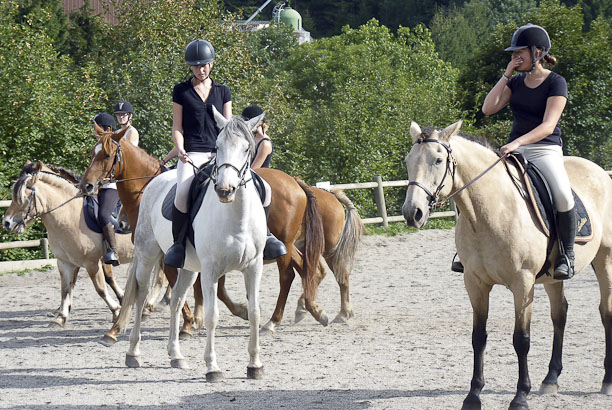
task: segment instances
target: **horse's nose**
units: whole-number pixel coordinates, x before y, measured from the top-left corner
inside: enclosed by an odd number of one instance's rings
[[[217,195],[221,198],[227,198],[229,197],[235,192],[236,188],[234,187],[227,186],[223,186],[215,184],[214,188]]]
[[[81,183],[80,188],[81,186],[81,192],[85,195],[91,195],[95,193],[95,185],[90,183]]]
[[[8,219],[4,218],[3,221],[3,227],[5,230],[10,231],[10,221]]]
[[[406,222],[408,226],[418,228],[422,227],[424,225],[424,221],[425,213],[418,207],[409,207],[403,206],[402,213]]]

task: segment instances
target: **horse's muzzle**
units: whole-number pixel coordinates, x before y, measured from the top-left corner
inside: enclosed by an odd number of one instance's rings
[[[228,203],[233,201],[236,191],[236,187],[228,187],[230,186],[222,187],[220,186],[215,184],[214,189],[218,196],[220,201],[224,203]]]
[[[418,229],[424,226],[427,221],[429,216],[429,212],[425,212],[418,207],[410,207],[405,204],[402,209],[402,213],[406,222],[409,227],[413,227]]]
[[[98,184],[93,184],[82,181],[79,185],[80,192],[84,195],[93,195],[97,194],[98,188]]]
[[[3,229],[7,231],[8,232],[18,233],[22,233],[24,230],[24,225],[22,220],[20,219],[16,219],[12,217],[8,216],[9,217],[5,216],[3,219],[3,224],[2,222]]]

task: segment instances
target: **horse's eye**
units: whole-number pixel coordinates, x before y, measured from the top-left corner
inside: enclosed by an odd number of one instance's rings
[[[442,164],[443,160],[441,158],[437,158],[435,162],[436,165],[438,165]]]

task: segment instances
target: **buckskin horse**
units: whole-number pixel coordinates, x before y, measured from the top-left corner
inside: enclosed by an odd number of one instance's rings
[[[536,277],[546,261],[548,239],[536,221],[536,216],[513,181],[518,177],[516,170],[509,172],[501,165],[493,166],[500,160],[493,150],[474,139],[457,135],[461,125],[461,121],[440,130],[429,127],[422,130],[414,121],[409,129],[414,143],[405,160],[410,182],[402,212],[409,226],[420,228],[428,221],[432,207],[439,198],[455,194],[453,198],[460,211],[455,232],[457,251],[465,268],[464,281],[473,309],[473,323],[472,342],[474,353],[474,367],[470,390],[463,404],[463,409],[481,409],[480,393],[484,386],[484,353],[487,336],[486,325],[489,307],[489,295],[494,284],[501,284],[508,288],[514,296],[515,316],[513,343],[518,358],[519,376],[516,394],[510,405],[514,409],[528,409],[527,396],[531,388],[527,362],[527,357],[530,345],[530,327],[535,283],[543,284],[550,301],[552,322],[554,329],[553,348],[548,373],[542,383],[540,393],[556,393],[562,366],[563,339],[568,307],[564,292],[564,283],[546,275]],[[612,396],[612,181],[605,171],[590,161],[576,157],[565,157],[565,164],[573,189],[582,200],[592,222],[592,240],[576,246],[575,272],[579,272],[590,263],[593,267],[600,287],[601,298],[599,308],[605,332],[605,346],[604,375],[601,392]],[[557,251],[553,251],[549,260],[555,261]],[[468,189],[461,189],[473,181]]]
[[[296,269],[302,278],[303,289],[308,289],[312,282],[315,289],[325,276],[326,270],[322,262],[317,260],[316,249],[320,248],[319,239],[321,226],[318,220],[322,219],[323,239],[323,256],[340,287],[340,311],[333,322],[345,322],[354,316],[350,300],[350,272],[363,230],[363,225],[355,207],[342,191],[331,192],[308,186],[300,180],[293,178],[279,170],[262,168],[256,171],[272,188],[272,198],[268,223],[272,233],[286,245],[288,253],[276,260],[279,272],[280,291],[272,318],[262,328],[263,333],[274,332],[282,319],[287,298]],[[111,179],[117,181],[118,192],[132,228],[136,227],[141,196],[147,183],[161,172],[161,162],[122,138],[121,132],[103,134],[95,148],[96,152],[90,165],[81,179],[81,190],[86,194],[94,194],[103,181]],[[315,294],[301,295],[295,314],[295,322],[299,322],[309,311],[322,325],[327,325],[328,319],[324,311],[318,309],[314,300]],[[226,292],[224,286],[224,277],[220,277],[218,284],[217,295],[235,315],[246,318],[246,305],[234,303]],[[202,296],[198,283],[193,289],[196,303],[195,324],[198,329],[202,322]],[[105,336],[105,343],[111,344],[117,341],[118,328],[114,325]],[[193,319],[184,314],[184,322],[181,335],[189,334]],[[173,284],[175,277],[169,281]]]

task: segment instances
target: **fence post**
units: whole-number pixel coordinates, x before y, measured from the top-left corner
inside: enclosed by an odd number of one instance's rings
[[[388,223],[384,193],[381,176],[376,176],[371,179],[378,184],[375,190],[375,201],[377,205],[378,210],[378,214],[383,220],[382,224],[384,228],[388,227]]]
[[[454,216],[455,222],[456,223],[458,219],[458,211],[455,203],[453,199],[450,199],[449,201],[451,209],[455,214]]]
[[[42,238],[41,241],[42,250],[43,250],[44,259],[49,259],[48,238]]]

